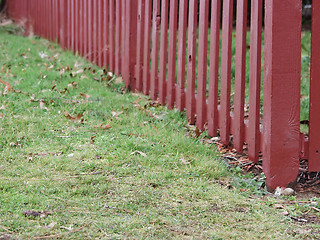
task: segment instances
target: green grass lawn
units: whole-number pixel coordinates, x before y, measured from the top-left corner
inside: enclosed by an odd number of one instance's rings
[[[299,223],[284,215],[283,211],[288,211],[290,215],[299,217],[307,212],[317,218],[320,214],[311,208],[320,206],[318,197],[301,201],[294,197],[278,199],[270,195],[264,196],[257,189],[256,181],[240,177],[237,170],[229,172],[225,163],[221,161],[214,144],[203,144],[200,139],[206,137],[204,133],[197,139],[185,135],[188,131],[184,114],[161,107],[141,95],[124,92],[123,85],[115,78],[110,79],[102,70],[69,52],[64,52],[56,45],[45,40],[11,35],[1,28],[0,33],[1,62],[0,109],[0,238],[16,239],[235,239],[308,239],[320,237],[319,225]],[[282,204],[283,208],[275,209],[276,204]]]

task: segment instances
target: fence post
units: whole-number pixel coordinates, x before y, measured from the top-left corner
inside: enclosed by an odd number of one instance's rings
[[[300,121],[300,86],[301,64],[301,13],[302,9],[301,0],[266,0],[265,4],[265,62],[264,93],[263,146],[263,168],[266,175],[268,188],[273,189],[279,186],[285,186],[295,182],[298,174],[299,164],[299,143]]]
[[[320,84],[319,80],[320,74],[320,61],[319,63],[320,55],[320,47],[319,49],[320,34],[318,25],[320,22],[320,1],[313,1],[312,8],[312,26],[311,49],[311,69],[310,76],[311,74],[310,83],[310,95],[309,128],[309,153],[308,168],[309,172],[315,172],[320,171],[320,137],[319,133],[320,129],[319,122],[320,118],[320,114],[319,110],[320,106],[320,94],[319,96]]]
[[[133,91],[135,90],[135,83],[134,72],[136,60],[136,53],[137,31],[137,12],[138,14],[137,7],[137,0],[126,0],[125,3],[125,9],[126,13],[125,22],[125,34],[124,32],[125,41],[124,39],[125,45],[123,49],[125,54],[124,55],[124,69],[123,76],[125,83],[126,87]]]

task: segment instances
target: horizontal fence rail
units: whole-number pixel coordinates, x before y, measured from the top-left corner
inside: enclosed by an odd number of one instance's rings
[[[181,111],[185,110],[189,122],[196,125],[200,130],[208,130],[210,136],[220,136],[222,143],[226,145],[232,144],[239,153],[245,152],[254,163],[263,157],[263,168],[267,178],[267,184],[270,189],[295,182],[299,168],[299,158],[309,158],[309,170],[320,171],[319,106],[319,72],[318,61],[320,52],[317,44],[312,44],[311,66],[310,125],[309,138],[300,133],[300,87],[301,65],[301,0],[258,0],[254,1],[242,0],[161,0],[8,0],[7,7],[9,16],[24,25],[27,35],[32,33],[59,43],[62,47],[78,53],[97,65],[123,77],[127,87],[134,91],[142,92],[170,108],[176,107]],[[313,29],[319,24],[320,6],[316,1],[313,5]],[[320,41],[319,34],[316,30],[312,37],[312,43]],[[265,13],[264,26],[264,40],[262,37],[263,9]]]

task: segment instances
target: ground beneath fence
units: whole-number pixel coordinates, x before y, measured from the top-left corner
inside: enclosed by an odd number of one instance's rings
[[[237,151],[230,146],[225,146],[219,141],[219,137],[208,139],[203,139],[202,142],[215,143],[219,151],[222,155],[222,157],[230,168],[241,168],[243,174],[249,173],[253,175],[258,178],[263,177],[262,158],[262,154],[259,163],[255,163],[251,162],[246,154],[247,149],[244,146],[244,153],[242,154],[237,153]],[[314,197],[320,197],[320,172],[308,172],[308,160],[300,160],[299,174],[298,176],[296,185],[294,187],[296,194],[299,198]],[[262,181],[261,188],[265,188],[265,185]]]

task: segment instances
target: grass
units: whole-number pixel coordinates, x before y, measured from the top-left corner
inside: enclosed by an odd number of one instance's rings
[[[256,192],[256,183],[239,176],[238,170],[230,172],[225,163],[221,161],[214,144],[203,144],[200,139],[206,137],[204,132],[200,138],[191,138],[192,130],[187,129],[184,113],[169,111],[139,94],[126,93],[117,78],[108,78],[104,71],[69,52],[63,52],[57,45],[39,38],[26,38],[8,34],[2,29],[0,33],[1,63],[1,78],[7,86],[0,85],[0,222],[0,236],[15,239],[125,239],[296,239],[320,237],[319,225],[301,224],[283,215],[281,210],[274,209],[275,204],[280,203],[294,216],[298,217],[307,211],[319,216],[310,207],[319,204],[320,199],[314,198],[302,207],[296,199],[279,199]]]

